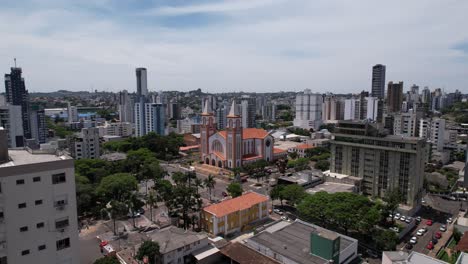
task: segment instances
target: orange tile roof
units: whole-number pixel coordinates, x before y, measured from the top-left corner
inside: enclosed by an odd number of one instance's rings
[[[193,149],[196,149],[200,147],[200,145],[194,145],[192,146],[187,146],[183,147],[185,146],[179,148],[180,151],[185,151]]]
[[[242,131],[242,139],[251,139],[255,138],[262,139],[266,137],[269,133],[266,130],[254,128],[244,128]],[[219,131],[218,134],[224,138],[227,138],[227,131],[223,130],[225,131]]]
[[[262,129],[252,128],[244,128],[243,131],[242,137],[243,139],[260,138],[264,138],[269,134],[266,130]]]
[[[247,161],[249,160],[262,159],[263,157],[259,155],[254,154],[250,154],[248,155],[244,155],[242,158],[242,160]]]
[[[309,149],[314,148],[314,147],[307,144],[302,144],[295,147],[298,149]]]
[[[248,192],[238,197],[231,199],[223,201],[217,204],[213,204],[209,206],[204,208],[203,210],[216,216],[217,217],[221,217],[229,214],[235,212],[243,210],[250,208],[254,205],[258,204],[262,202],[268,201],[268,197],[254,192]]]
[[[281,149],[277,148],[273,148],[273,150],[274,154],[285,153],[288,151]]]

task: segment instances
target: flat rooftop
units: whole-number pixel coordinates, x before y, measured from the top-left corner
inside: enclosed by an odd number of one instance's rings
[[[23,149],[9,149],[8,153],[11,161],[1,164],[0,163],[0,168],[18,166],[32,164],[49,162],[56,161],[67,160],[72,158],[66,155],[44,154],[33,154]]]
[[[311,233],[315,233],[322,236],[341,236],[340,248],[340,252],[342,252],[354,243],[358,241],[351,238],[318,226],[298,220],[294,222],[287,224],[283,221],[279,223],[280,228],[276,229],[272,227],[248,239],[254,242],[262,245],[277,253],[298,263],[309,264],[309,263],[320,264],[330,263],[329,261],[317,256],[310,254],[310,245]]]
[[[328,193],[348,192],[353,192],[354,188],[354,186],[352,185],[339,183],[329,182],[325,182],[323,183],[315,186],[306,190],[307,193],[313,194],[317,192],[324,191]]]
[[[276,141],[275,139],[274,146],[274,147],[280,149],[284,150],[288,150],[288,149],[297,147],[297,146],[305,143],[301,142],[287,141]]]
[[[165,228],[153,232],[147,233],[148,237],[153,241],[158,242],[160,249],[160,253],[164,254],[193,243],[207,238],[207,235],[202,233],[198,233],[186,230],[172,226]]]

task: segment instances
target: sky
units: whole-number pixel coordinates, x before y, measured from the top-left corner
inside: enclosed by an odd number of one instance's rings
[[[63,89],[74,91],[117,91],[126,89],[132,92],[136,89],[135,67],[148,68],[148,86],[150,91],[171,90],[187,91],[199,88],[207,92],[266,92],[311,90],[316,92],[353,93],[371,89],[371,67],[379,63],[387,66],[387,81],[403,81],[406,91],[413,84],[444,89],[448,92],[459,90],[468,94],[468,0],[402,0],[386,1],[364,0],[196,0],[2,0],[0,11],[0,69],[6,74],[16,57],[30,92],[45,92]]]

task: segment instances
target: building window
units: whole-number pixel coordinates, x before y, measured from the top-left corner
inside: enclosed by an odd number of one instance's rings
[[[39,222],[41,223],[37,223],[36,226],[38,229],[45,227],[44,226],[44,222]]]
[[[68,238],[64,238],[66,239],[62,239],[57,241],[56,242],[57,251],[67,248],[71,247],[70,246],[70,239]]]
[[[24,179],[18,179],[20,180],[16,180],[16,184],[19,185],[23,185],[25,183]]]
[[[40,182],[41,181],[41,177],[39,176],[33,178],[33,182]]]
[[[20,228],[20,232],[24,232],[28,231],[28,227],[26,226]]]
[[[23,250],[21,253],[21,255],[25,256],[23,255],[27,255],[31,252],[28,250]]]
[[[52,180],[53,184],[58,184],[66,182],[66,180],[65,173],[61,173],[59,174],[53,174],[52,176]]]
[[[18,203],[18,208],[21,209],[22,208],[26,208],[26,203],[20,203],[19,205]]]
[[[41,200],[36,200],[35,203],[35,205],[40,205],[44,202]]]
[[[38,250],[41,251],[46,249],[46,245],[40,245],[39,247],[38,245]]]
[[[66,219],[64,219],[56,220],[55,225],[56,229],[61,229],[67,227],[69,225],[69,221],[67,217]]]

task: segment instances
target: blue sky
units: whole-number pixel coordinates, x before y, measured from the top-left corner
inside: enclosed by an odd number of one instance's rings
[[[149,0],[3,0],[0,12],[0,68],[7,73],[15,56],[23,70],[29,91],[78,90],[135,90],[135,67],[147,67],[150,91],[175,90],[186,91],[199,88],[211,92],[240,91],[298,91],[308,88],[318,92],[330,92],[343,93],[370,90],[371,66],[378,63],[387,64],[387,81],[404,81],[406,90],[414,84],[453,91],[457,89],[468,93],[468,15],[468,1],[456,0],[375,1],[371,0],[233,0],[229,1]]]

